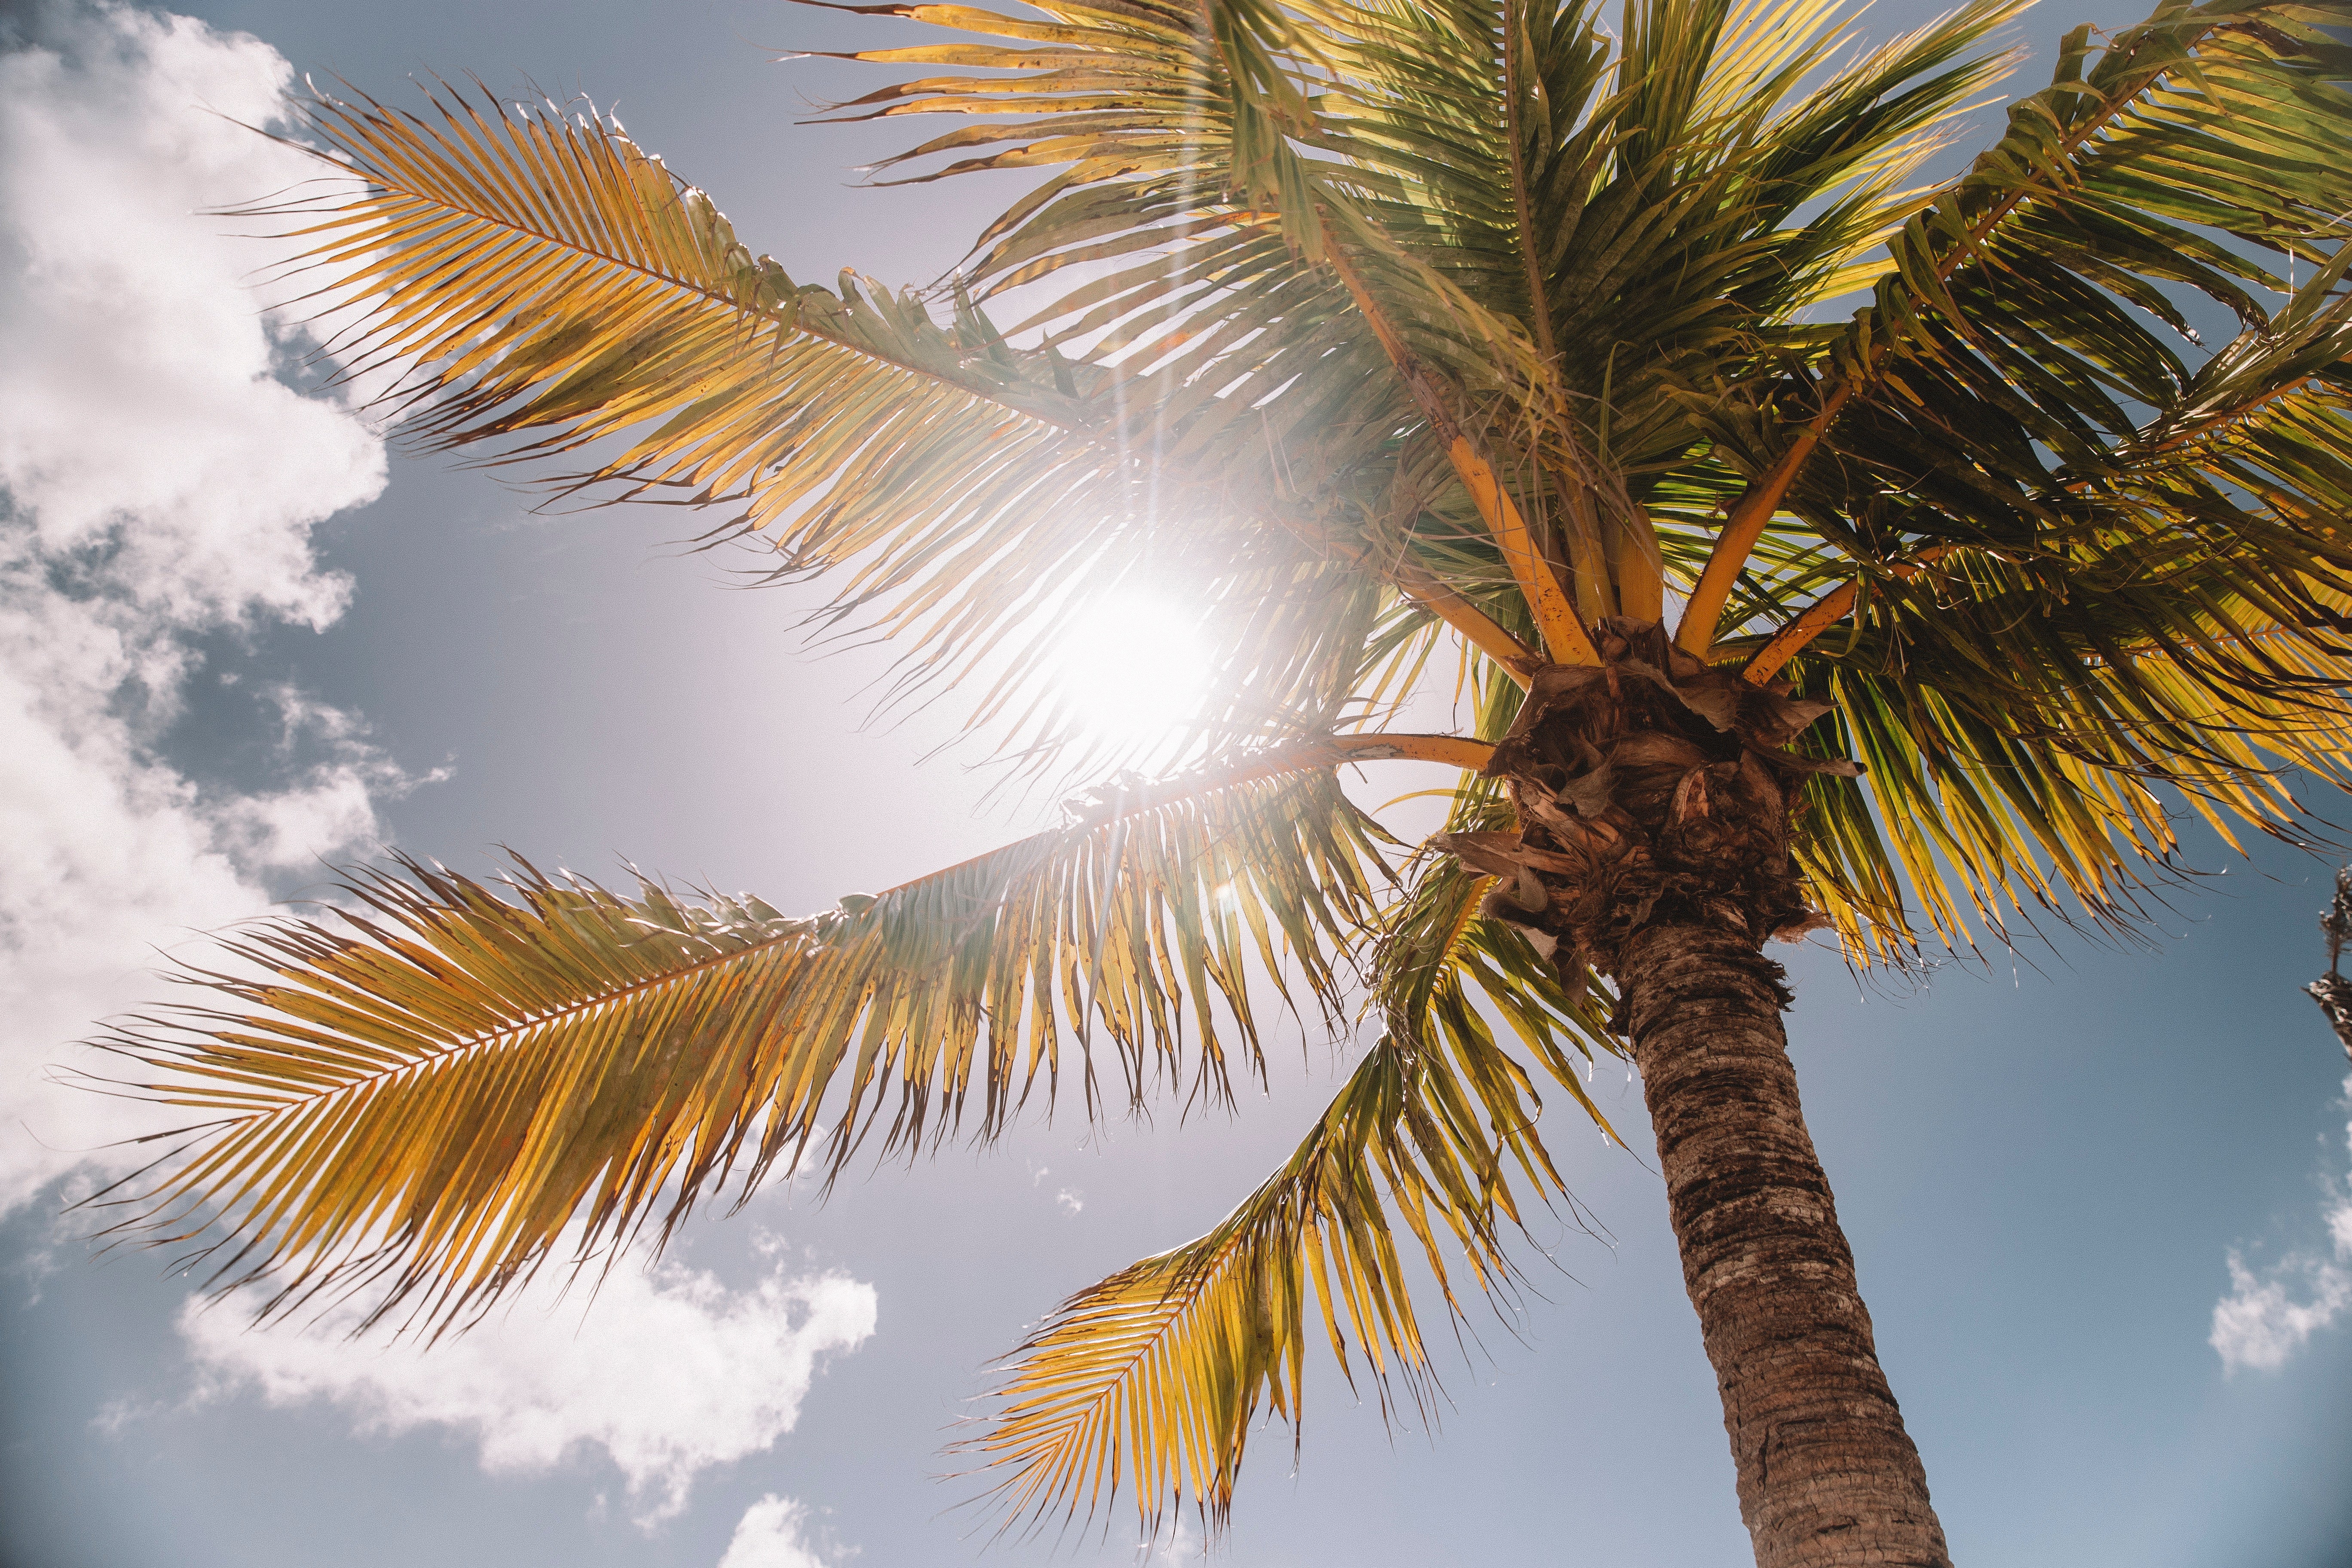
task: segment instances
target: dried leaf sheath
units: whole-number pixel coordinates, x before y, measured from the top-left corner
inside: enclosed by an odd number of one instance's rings
[[[374,1280],[428,1322],[460,1320],[544,1262],[567,1224],[583,1223],[586,1251],[610,1248],[658,1213],[664,1233],[732,1173],[749,1189],[821,1136],[826,1169],[837,1172],[887,1112],[880,1149],[910,1149],[971,1121],[991,1137],[1043,1075],[1049,1094],[1061,1075],[1063,1031],[1107,1038],[1118,1085],[1107,1092],[1089,1050],[1081,1071],[1090,1110],[1178,1081],[1188,1100],[1225,1095],[1234,1050],[1255,1069],[1258,1049],[1243,969],[1291,965],[1327,1010],[1339,1005],[1336,956],[1370,908],[1378,836],[1323,770],[1227,786],[1032,837],[878,897],[799,920],[747,898],[691,904],[646,883],[631,897],[520,867],[508,898],[460,876],[405,861],[406,877],[358,871],[346,883],[362,913],[258,926],[233,947],[276,980],[194,975],[245,1010],[190,1009],[140,1020],[107,1043],[159,1073],[137,1090],[199,1114],[192,1152],[136,1194],[127,1229],[169,1232],[210,1208],[225,1237],[206,1247],[218,1286],[270,1279],[279,1310],[320,1288]],[[1194,1057],[1180,1054],[1179,1016],[1190,1006]]]

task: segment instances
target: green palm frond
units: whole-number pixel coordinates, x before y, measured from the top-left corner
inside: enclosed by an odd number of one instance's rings
[[[2011,107],[2009,135],[1908,221],[1894,247],[1894,266],[1826,368],[1823,391],[1854,402],[1834,426],[1834,461],[1815,463],[1791,499],[1811,522],[1862,560],[1885,559],[1898,543],[1963,542],[2081,567],[2096,560],[2082,551],[2189,510],[2203,523],[2239,521],[2178,491],[2203,465],[2206,437],[2256,423],[2280,397],[2332,381],[2351,344],[2339,247],[2352,188],[2344,156],[2352,97],[2336,82],[2343,51],[2316,29],[2337,7],[2174,7],[2114,38],[2095,63],[2087,28],[2068,36],[2053,87]],[[2245,330],[2193,372],[2179,353],[2197,341],[2179,298],[2197,290],[2239,317]],[[2272,268],[2293,255],[2314,271],[2274,320],[2250,293],[2286,289]],[[2304,510],[2341,510],[2341,492],[2296,496]],[[2340,569],[2341,550],[2319,539],[2296,542]],[[2294,489],[2275,480],[2253,487],[2257,497]]]
[[[1885,833],[1871,829],[1851,783],[1814,782],[1827,842],[1809,851],[1843,863],[1886,941],[1909,939],[1886,894],[1900,871],[1943,937],[1966,942],[1970,916],[1995,929],[2024,910],[2068,904],[2103,921],[2133,920],[2143,872],[2174,850],[2168,793],[2213,821],[2284,832],[2299,818],[2291,777],[2341,782],[2351,739],[2338,695],[2352,672],[2344,607],[2352,602],[2352,548],[2338,533],[2352,507],[2352,300],[2341,216],[2352,204],[2352,103],[2345,52],[2319,28],[2341,8],[2173,6],[2095,49],[2087,30],[2069,35],[2051,88],[2013,106],[2005,139],[1906,223],[1875,298],[1769,437],[1717,432],[1758,469],[1811,419],[1825,440],[1788,494],[1790,511],[1866,586],[1853,633],[1801,679],[1836,702]],[[1827,584],[1832,560],[1817,555],[1731,612],[1776,621]],[[2236,337],[2201,355],[2186,302],[2199,293],[2241,322]]]
[[[1699,437],[1685,404],[1754,351],[1757,328],[1849,284],[1848,265],[1893,225],[1895,185],[1998,64],[1954,62],[2013,9],[1979,3],[1796,93],[1800,79],[1827,60],[1840,30],[1822,4],[1665,6],[1635,31],[1660,55],[1624,66],[1650,87],[1625,89],[1597,10],[1515,4],[1413,9],[1341,4],[1293,8],[1310,115],[1285,122],[1315,156],[1306,174],[1318,223],[1381,306],[1400,347],[1454,389],[1453,418],[1535,458],[1503,475],[1591,616],[1610,607],[1613,531],[1647,534],[1619,479],[1613,521],[1582,521],[1559,515],[1596,450],[1632,462],[1634,489]],[[1131,406],[1149,409],[1165,461],[1270,495],[1291,493],[1302,471],[1320,483],[1297,498],[1344,537],[1374,534],[1373,554],[1426,570],[1508,626],[1517,588],[1471,511],[1459,475],[1431,458],[1427,410],[1327,267],[1236,174],[1232,73],[1207,38],[1124,8],[1062,5],[1043,23],[957,8],[953,25],[1004,39],[864,52],[868,62],[993,68],[900,82],[844,107],[848,119],[945,112],[982,121],[920,144],[897,161],[981,152],[929,174],[1068,163],[985,233],[967,275],[980,290],[1046,289],[1075,268],[1082,280],[1047,294],[1021,329],[1045,327],[1087,362],[1122,366]],[[1716,71],[1712,53],[1727,16],[1744,29]],[[873,9],[941,23],[951,14],[918,6]],[[1686,82],[1675,109],[1653,89],[1669,77]]]
[[[452,872],[403,861],[405,877],[358,871],[344,885],[357,910],[262,925],[231,944],[230,954],[270,976],[191,975],[230,1004],[142,1018],[106,1043],[153,1071],[135,1090],[197,1115],[188,1151],[139,1194],[125,1229],[167,1237],[211,1221],[215,1285],[273,1281],[277,1310],[327,1287],[380,1284],[379,1315],[422,1293],[418,1315],[443,1323],[475,1312],[541,1265],[570,1225],[584,1226],[583,1257],[623,1243],[658,1209],[663,1234],[733,1174],[744,1193],[823,1141],[822,1165],[837,1173],[888,1112],[879,1148],[913,1150],[966,1127],[992,1138],[1034,1089],[1060,1090],[1065,1030],[1082,1045],[1079,1089],[1088,1114],[1138,1104],[1163,1080],[1189,1102],[1225,1099],[1234,1063],[1263,1071],[1245,968],[1298,976],[1328,1015],[1342,1005],[1343,956],[1384,872],[1380,831],[1339,792],[1328,748],[1269,752],[1220,778],[1113,791],[1079,805],[1079,819],[904,886],[797,920],[747,897],[688,902],[648,882],[629,897],[521,866],[499,892]],[[1189,1007],[1192,1060],[1179,1049]]]
[[[2004,71],[2002,60],[1961,58],[2016,14],[2014,5],[1973,4],[1835,69],[1851,19],[1831,4],[1674,0],[1627,9],[1624,56],[1611,79],[1617,91],[1555,147],[1529,149],[1528,184],[1549,324],[1567,390],[1596,428],[1605,418],[1610,457],[1638,473],[1685,455],[1696,438],[1688,405],[1694,392],[1713,395],[1711,378],[1743,374],[1751,355],[1809,307],[1851,285],[1853,268],[1894,224],[1902,183],[1937,147],[1951,118]]]
[[[1981,664],[1923,678],[1924,658],[1901,675],[1885,675],[1864,661],[1885,646],[1867,639],[1855,658],[1814,665],[1804,689],[1835,700],[1845,742],[1870,770],[1869,793],[1894,851],[1889,855],[1847,803],[1854,784],[1821,777],[1808,786],[1816,802],[1832,794],[1849,862],[1864,881],[1889,889],[1896,869],[1918,894],[1937,933],[1954,943],[1972,942],[1971,917],[2003,940],[2015,915],[2076,910],[2107,924],[2132,925],[2143,915],[2148,865],[2160,868],[2177,852],[2176,807],[2192,809],[2230,842],[2233,824],[2294,837],[2306,830],[2295,782],[2340,787],[2352,781],[2352,721],[2324,693],[2352,675],[2344,654],[2313,650],[2293,628],[2252,645],[2250,665],[2270,665],[2281,690],[2243,689],[2221,700],[2171,652],[2112,637],[2113,663],[2087,662],[2064,635],[2097,622],[2096,614],[2067,614],[2041,627],[2042,644],[2006,627]],[[1872,919],[1885,941],[1907,943],[1909,931],[1881,891]],[[2040,655],[2037,663],[1987,666],[2021,649]],[[2192,624],[2186,634],[2201,642],[2212,633]],[[2051,721],[2063,699],[2068,719]],[[1959,605],[1964,620],[1985,612]]]

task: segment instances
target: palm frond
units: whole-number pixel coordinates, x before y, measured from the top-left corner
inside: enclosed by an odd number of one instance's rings
[[[2342,708],[2352,555],[2337,531],[2352,507],[2352,301],[2340,214],[2352,207],[2352,109],[2341,48],[2320,28],[2339,8],[2172,5],[2096,50],[2086,30],[2069,36],[2051,88],[2013,106],[2007,137],[1907,223],[1875,298],[1810,389],[1791,392],[1787,422],[1719,433],[1760,472],[1777,442],[1794,519],[1839,553],[1733,607],[1731,625],[1848,576],[1862,588],[1853,630],[1805,681],[1838,702],[1885,834],[1866,830],[1853,784],[1816,780],[1831,837],[1814,847],[1853,875],[1845,890],[1893,920],[1886,895],[1898,866],[1941,935],[1960,941],[1970,915],[1998,930],[2021,910],[2068,902],[2095,918],[2129,923],[2142,890],[2140,862],[2163,862],[2174,848],[2167,791],[2216,825],[2298,831],[2292,776],[2342,781],[2352,735]],[[2196,291],[2240,320],[2236,337],[2203,352],[2183,302]],[[1816,437],[1822,447],[1800,471],[1787,463]]]
[[[1558,970],[1517,928],[1481,909],[1487,881],[1448,855],[1423,853],[1407,885],[1381,915],[1367,1004],[1385,1031],[1288,1162],[1217,1226],[1195,1242],[1137,1263],[1071,1298],[1013,1357],[987,1431],[961,1447],[982,1458],[1009,1528],[1106,1506],[1125,1488],[1151,1533],[1171,1507],[1194,1503],[1212,1529],[1222,1527],[1252,1424],[1264,1408],[1301,1427],[1305,1360],[1318,1326],[1352,1384],[1359,1357],[1386,1415],[1405,1403],[1426,1421],[1436,1382],[1413,1302],[1408,1258],[1418,1256],[1451,1315],[1462,1313],[1446,1266],[1448,1245],[1465,1258],[1475,1284],[1494,1295],[1516,1278],[1502,1240],[1522,1220],[1515,1181],[1549,1202],[1574,1203],[1536,1127],[1543,1106],[1529,1069],[1498,1041],[1486,1011],[1497,1012],[1540,1073],[1564,1087],[1612,1142],[1617,1134],[1587,1095],[1574,1059],[1611,1049],[1601,1000],[1580,984],[1571,995]],[[1448,827],[1474,832],[1508,818],[1499,786],[1468,770],[1455,791]],[[1502,734],[1517,705],[1518,688],[1490,669],[1478,694],[1481,733]],[[1418,1247],[1400,1251],[1392,1215]]]
[[[569,1225],[583,1226],[583,1257],[621,1246],[658,1210],[662,1235],[734,1175],[743,1194],[822,1142],[822,1166],[837,1174],[888,1113],[879,1148],[911,1151],[964,1130],[992,1138],[1033,1091],[1059,1092],[1066,1030],[1080,1043],[1080,1096],[1089,1116],[1141,1102],[1163,1080],[1191,1102],[1225,1098],[1234,1067],[1263,1070],[1246,969],[1255,963],[1278,989],[1294,974],[1328,1016],[1342,1005],[1343,956],[1384,872],[1381,832],[1341,795],[1329,768],[1349,752],[1328,745],[1275,749],[1209,778],[1118,789],[1076,805],[1076,820],[914,882],[797,920],[749,898],[686,901],[648,882],[629,896],[518,865],[506,891],[415,862],[346,878],[355,910],[261,925],[229,944],[229,954],[271,977],[198,972],[189,977],[230,1002],[136,1019],[106,1043],[152,1071],[131,1091],[195,1113],[187,1149],[129,1197],[125,1234],[191,1242],[222,1289],[266,1279],[278,1311],[324,1289],[380,1285],[378,1317],[414,1299],[419,1318],[440,1325],[473,1313],[542,1265]]]
[[[988,1431],[962,1446],[999,1476],[994,1496],[1010,1527],[1108,1506],[1124,1489],[1153,1531],[1171,1506],[1195,1505],[1213,1530],[1223,1525],[1251,1428],[1262,1409],[1301,1422],[1305,1363],[1318,1329],[1353,1384],[1359,1365],[1386,1410],[1401,1399],[1427,1417],[1436,1381],[1412,1301],[1409,1256],[1420,1258],[1452,1311],[1460,1311],[1446,1268],[1444,1237],[1459,1248],[1478,1285],[1492,1292],[1512,1278],[1501,1231],[1518,1215],[1502,1165],[1533,1147],[1525,1071],[1474,1030],[1414,1045],[1389,1036],[1370,1050],[1290,1159],[1217,1226],[1195,1242],[1136,1263],[1071,1298],[1013,1355]],[[1419,1249],[1400,1247],[1392,1210]]]
[[[404,405],[421,411],[412,433],[439,447],[530,433],[516,458],[568,451],[635,429],[642,437],[598,475],[686,490],[702,500],[744,495],[752,526],[772,526],[806,496],[836,483],[851,453],[835,443],[850,432],[886,438],[888,455],[905,455],[919,427],[946,424],[952,433],[915,447],[941,458],[978,434],[1013,441],[1024,460],[1055,466],[1038,448],[1081,433],[1093,416],[1070,374],[1044,355],[1013,353],[974,315],[943,331],[913,300],[794,283],[771,258],[752,256],[707,195],[679,180],[612,121],[517,104],[512,113],[452,91],[434,94],[430,116],[397,112],[370,99],[313,100],[309,121],[343,175],[323,193],[242,209],[243,216],[313,219],[289,235],[310,242],[296,268],[325,272],[324,288],[367,306],[341,346],[359,354],[358,368],[414,367]],[[900,426],[869,428],[856,416],[875,405],[900,415]]]
[[[993,725],[1003,752],[1066,777],[1180,760],[1090,745],[1051,690],[1085,607],[1140,598],[1196,613],[1212,679],[1191,737],[1193,757],[1239,739],[1329,727],[1381,595],[1379,563],[1314,520],[1230,502],[1227,481],[1183,482],[1166,451],[1168,432],[1108,368],[1015,348],[961,291],[944,325],[923,299],[843,277],[837,292],[794,280],[741,244],[709,196],[677,178],[610,121],[442,92],[425,115],[398,113],[369,99],[313,104],[312,123],[345,175],[320,193],[247,210],[287,226],[310,247],[297,266],[320,279],[320,295],[366,306],[340,345],[365,371],[401,366],[407,436],[431,447],[496,443],[497,461],[543,466],[601,443],[620,450],[564,484],[606,497],[737,508],[729,532],[774,551],[772,577],[824,576],[835,590],[826,616],[897,639],[896,696],[968,681],[970,726]],[[1260,433],[1267,461],[1286,462],[1271,428]]]
[[[996,69],[895,83],[845,107],[851,117],[942,112],[986,121],[910,149],[901,161],[1003,147],[922,176],[1060,163],[1069,166],[991,226],[969,272],[979,289],[1038,288],[1072,268],[1084,280],[1048,297],[1030,319],[1093,363],[1139,369],[1128,391],[1150,415],[1167,456],[1280,494],[1301,470],[1322,479],[1310,508],[1373,516],[1407,559],[1507,626],[1517,618],[1494,603],[1533,578],[1423,541],[1447,533],[1479,476],[1433,472],[1421,446],[1448,447],[1452,426],[1535,460],[1496,463],[1501,489],[1531,521],[1588,617],[1614,606],[1615,532],[1650,536],[1650,526],[1598,451],[1654,468],[1698,438],[1684,403],[1742,334],[1818,297],[1888,226],[1892,185],[1932,144],[1944,121],[1999,68],[1953,63],[2011,10],[1982,3],[1861,60],[1811,94],[1790,95],[1835,40],[1827,9],[1809,0],[1741,9],[1743,37],[1801,35],[1794,56],[1735,48],[1711,71],[1725,7],[1667,8],[1639,32],[1664,54],[1634,63],[1640,80],[1711,86],[1704,115],[1663,107],[1653,89],[1613,90],[1614,67],[1596,11],[1514,4],[1406,10],[1342,3],[1293,8],[1293,38],[1318,64],[1292,133],[1317,154],[1304,179],[1335,265],[1344,258],[1375,321],[1368,323],[1313,252],[1282,237],[1291,216],[1241,192],[1229,67],[1202,36],[1114,7],[1056,6],[1044,24],[959,8],[953,21],[1007,40],[864,52],[858,59]],[[1584,518],[1578,499],[1596,477],[1609,516]],[[1449,389],[1433,407],[1412,366],[1424,366]],[[1659,180],[1681,181],[1665,210],[1651,210]],[[928,21],[949,14],[901,6],[894,14]],[[1822,216],[1780,226],[1811,204]]]

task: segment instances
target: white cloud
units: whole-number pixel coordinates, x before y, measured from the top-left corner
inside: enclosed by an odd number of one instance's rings
[[[315,525],[383,490],[383,444],[346,399],[297,389],[306,342],[253,286],[279,247],[231,236],[239,224],[202,215],[278,193],[319,174],[315,162],[242,127],[282,121],[291,68],[266,44],[184,17],[62,0],[0,19],[0,1215],[80,1164],[79,1183],[116,1162],[100,1147],[128,1131],[121,1101],[58,1089],[45,1075],[100,1018],[158,1001],[155,952],[266,910],[271,878],[370,844],[378,800],[410,782],[370,745],[364,721],[286,687],[262,693],[282,732],[275,780],[247,794],[201,787],[155,750],[197,679],[236,679],[205,665],[198,640],[280,625],[328,627],[353,591],[314,553]],[[532,1472],[599,1450],[625,1476],[641,1523],[675,1514],[701,1470],[762,1450],[791,1427],[822,1358],[854,1349],[874,1331],[874,1289],[839,1276],[787,1277],[780,1258],[748,1289],[681,1268],[622,1271],[560,1303],[551,1284],[471,1333],[431,1349],[351,1341],[352,1313],[255,1333],[236,1301],[179,1319],[205,1399],[248,1388],[276,1405],[327,1401],[371,1433],[439,1427],[466,1436],[488,1471]],[[793,1563],[800,1515],[771,1510],[751,1531],[749,1561]],[[155,1406],[132,1399],[101,1413],[102,1427],[151,1418]]]
[[[286,694],[280,710],[327,760],[289,765],[269,793],[226,796],[201,790],[151,750],[196,669],[194,637],[277,622],[324,627],[341,612],[352,584],[317,564],[310,533],[328,515],[376,496],[385,480],[382,441],[337,399],[296,392],[278,378],[299,344],[249,286],[270,250],[201,211],[263,197],[316,174],[312,162],[242,127],[278,119],[291,69],[268,45],[184,17],[60,3],[15,14],[15,49],[0,59],[0,1214],[125,1131],[123,1102],[61,1090],[45,1079],[98,1018],[155,1000],[154,952],[265,908],[265,876],[371,840],[376,795],[398,782],[353,719]]]
[[[1065,1188],[1058,1191],[1055,1196],[1055,1203],[1068,1217],[1076,1218],[1085,1207],[1083,1197],[1072,1189]]]
[[[1168,1564],[1188,1559],[1203,1560],[1207,1557],[1206,1543],[1193,1527],[1192,1515],[1180,1510],[1171,1510],[1160,1532],[1137,1542],[1136,1560],[1140,1564]]]
[[[807,1510],[799,1500],[772,1493],[747,1508],[717,1568],[827,1568],[824,1561],[803,1541],[803,1527]]]
[[[625,1267],[565,1301],[553,1284],[530,1287],[509,1311],[427,1350],[409,1339],[383,1344],[349,1338],[361,1311],[348,1305],[304,1325],[250,1330],[236,1299],[206,1310],[192,1301],[178,1327],[205,1379],[200,1398],[254,1387],[273,1406],[326,1401],[348,1412],[360,1432],[384,1435],[438,1426],[469,1437],[484,1469],[495,1473],[546,1472],[584,1447],[601,1448],[628,1480],[635,1520],[647,1528],[679,1512],[699,1471],[761,1451],[793,1427],[822,1358],[855,1350],[873,1332],[877,1304],[874,1288],[835,1273],[788,1279],[778,1265],[750,1289],[730,1291],[715,1276],[668,1263],[650,1272]]]
[[[2294,1252],[2259,1272],[2250,1268],[2235,1248],[2227,1257],[2231,1292],[2214,1306],[2210,1341],[2229,1372],[2244,1367],[2271,1371],[2284,1365],[2316,1332],[2327,1328],[2352,1308],[2352,1196],[2340,1189],[2332,1191],[2321,1215],[2329,1234],[2331,1257],[2308,1248]],[[2347,1100],[2352,1100],[2352,1078],[2345,1085]]]
[[[2292,1257],[2256,1275],[2233,1249],[2227,1260],[2233,1290],[2214,1307],[2210,1341],[2230,1371],[2246,1367],[2270,1371],[2284,1364],[2315,1331],[2330,1326],[2352,1302],[2352,1274],[2330,1260],[2305,1253]],[[2352,1221],[2352,1205],[2332,1217]]]

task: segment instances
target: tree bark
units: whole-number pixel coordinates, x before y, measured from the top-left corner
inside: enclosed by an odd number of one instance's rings
[[[1636,1064],[1642,1072],[1688,1289],[1717,1376],[1738,1478],[1738,1499],[1759,1568],[1949,1567],[1948,1550],[1928,1497],[1924,1469],[1875,1354],[1873,1331],[1830,1189],[1805,1124],[1780,1016],[1785,994],[1778,969],[1745,933],[1706,924],[1649,926],[1627,941],[1619,970]]]
[[[1851,761],[1792,749],[1830,704],[1799,697],[1785,679],[1755,684],[1674,647],[1658,623],[1611,616],[1598,625],[1599,666],[1542,668],[1486,771],[1506,782],[1517,828],[1447,834],[1440,845],[1494,880],[1480,912],[1517,927],[1557,967],[1569,997],[1582,996],[1591,972],[1613,977],[1620,1000],[1611,1028],[1628,1036],[1645,1085],[1687,1284],[1721,1392],[1742,1507],[1759,1568],[1949,1567],[1917,1456],[1879,1365],[1847,1244],[1803,1120],[1780,1017],[1790,996],[1761,947],[1769,936],[1797,937],[1827,922],[1808,906],[1790,847],[1809,778],[1860,772]]]

